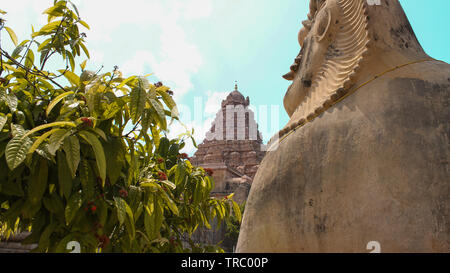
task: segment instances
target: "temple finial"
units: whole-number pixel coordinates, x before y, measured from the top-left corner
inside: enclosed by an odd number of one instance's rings
[[[238,91],[238,88],[237,81],[235,81],[235,91]]]

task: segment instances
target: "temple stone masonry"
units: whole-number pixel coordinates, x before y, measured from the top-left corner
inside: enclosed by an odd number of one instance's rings
[[[234,193],[233,200],[240,204],[244,203],[247,199],[253,179],[258,169],[260,163],[265,154],[263,147],[262,136],[258,130],[258,126],[254,118],[254,114],[248,107],[250,103],[249,98],[246,98],[238,91],[237,84],[234,90],[222,101],[221,106],[212,125],[203,142],[198,145],[198,149],[192,158],[190,159],[193,164],[213,171],[212,176],[214,180],[215,186],[210,195],[218,198],[222,198]],[[236,244],[236,240],[226,237],[226,227],[224,222],[219,228],[215,222],[210,229],[200,229],[194,235],[194,241],[210,244],[215,244],[222,242],[221,247],[226,251],[232,252]]]
[[[237,84],[235,90],[228,95],[226,99],[222,101],[221,108],[218,112],[210,130],[206,135],[205,140],[198,147],[197,151],[190,161],[195,165],[200,166],[213,171],[213,177],[215,184],[212,195],[218,197],[223,197],[235,192],[234,200],[239,203],[243,203],[247,198],[253,178],[265,153],[262,149],[262,138],[255,120],[254,119],[254,113],[248,108],[249,104],[249,97],[245,98],[237,89]]]

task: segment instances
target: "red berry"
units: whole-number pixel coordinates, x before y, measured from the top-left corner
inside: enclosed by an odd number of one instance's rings
[[[162,158],[158,158],[157,161],[159,163],[163,163],[164,161],[164,159]]]
[[[168,90],[167,93],[171,96],[175,95],[174,94],[174,92],[170,90]]]
[[[162,82],[158,82],[154,84],[156,88],[163,86]]]
[[[84,124],[85,126],[92,127],[93,125],[92,119],[87,117],[82,117],[81,120]]]
[[[205,170],[208,176],[212,176],[214,172],[213,170],[209,168],[205,168]]]
[[[161,172],[158,172],[159,178],[161,180],[167,180],[167,175],[163,172],[159,171]]]
[[[126,198],[128,196],[128,192],[126,190],[122,189],[118,191],[120,192],[119,193],[122,198]]]
[[[94,204],[91,208],[91,211],[94,212],[95,212],[97,208]]]

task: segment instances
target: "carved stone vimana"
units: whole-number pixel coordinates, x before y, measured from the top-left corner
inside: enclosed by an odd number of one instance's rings
[[[293,82],[285,94],[284,105],[291,120],[269,144],[270,148],[263,160],[254,179],[245,211],[237,248],[237,252],[369,252],[366,247],[370,241],[379,242],[382,252],[450,252],[450,225],[449,149],[448,145],[449,123],[450,65],[430,58],[421,47],[398,0],[367,1],[363,0],[311,0],[309,15],[298,35],[301,50],[289,72],[283,77]]]
[[[254,113],[248,107],[250,102],[248,97],[246,98],[239,92],[236,84],[235,90],[228,95],[226,99],[222,101],[221,106],[205,139],[202,143],[198,145],[198,149],[190,161],[195,165],[213,170],[213,176],[215,183],[215,187],[212,191],[212,195],[222,197],[234,192],[235,194],[234,200],[242,204],[247,198],[253,178],[265,153],[261,148],[262,142],[261,134],[258,130],[258,126],[254,118]]]

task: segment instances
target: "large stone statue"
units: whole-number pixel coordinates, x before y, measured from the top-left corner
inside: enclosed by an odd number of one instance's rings
[[[450,65],[430,58],[421,47],[398,0],[311,0],[308,17],[299,33],[300,52],[285,79],[293,81],[285,96],[284,105],[291,120],[269,144],[271,148],[264,158],[256,175],[247,202],[237,248],[237,252],[368,252],[367,245],[381,246],[381,252],[450,252],[450,201],[449,148],[448,144],[450,112],[449,102],[450,88]]]

